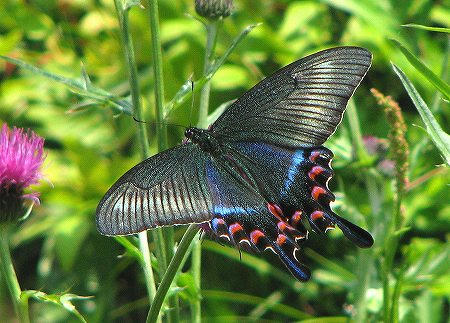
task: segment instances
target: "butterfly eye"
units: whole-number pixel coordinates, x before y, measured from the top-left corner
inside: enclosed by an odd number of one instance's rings
[[[193,134],[193,132],[192,128],[187,128],[189,129],[186,129],[184,134],[186,138],[192,138]]]

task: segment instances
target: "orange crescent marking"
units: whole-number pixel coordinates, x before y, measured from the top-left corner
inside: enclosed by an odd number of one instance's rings
[[[320,152],[318,151],[313,151],[310,156],[309,159],[313,162],[315,162],[317,158],[318,157],[320,156]]]
[[[321,211],[314,211],[310,216],[313,221],[314,221],[320,218],[323,218],[323,212]]]
[[[308,176],[311,178],[309,179],[315,180],[315,177],[322,173],[325,170],[320,166],[315,166],[309,171]]]
[[[312,191],[312,197],[317,201],[319,199],[320,195],[327,193],[325,192],[327,191],[323,188],[319,186],[315,186]]]
[[[251,232],[250,235],[251,242],[256,245],[258,242],[260,238],[265,236],[264,233],[259,230],[255,230]]]
[[[237,232],[244,229],[242,227],[239,223],[235,223],[231,225],[230,224],[229,229],[230,233],[233,235]]]
[[[302,211],[300,210],[296,210],[298,211],[295,211],[291,218],[293,224],[295,225],[299,222],[301,221],[302,213]]]
[[[280,246],[284,244],[286,242],[287,238],[285,235],[281,234],[279,234],[277,238],[277,244]]]

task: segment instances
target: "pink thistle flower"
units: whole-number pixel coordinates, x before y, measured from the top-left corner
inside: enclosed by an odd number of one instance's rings
[[[1,128],[0,137],[0,222],[10,221],[21,216],[23,201],[27,199],[32,200],[34,203],[39,204],[39,192],[34,192],[24,195],[24,190],[31,185],[37,184],[42,177],[40,169],[46,156],[43,151],[44,139],[28,129],[25,133],[23,129],[14,127],[11,131],[5,123]]]

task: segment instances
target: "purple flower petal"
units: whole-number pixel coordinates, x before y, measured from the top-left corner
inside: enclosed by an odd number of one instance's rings
[[[1,207],[6,209],[9,217],[14,216],[14,213],[18,212],[17,208],[22,204],[22,199],[30,199],[39,204],[39,193],[35,192],[24,194],[24,190],[31,185],[37,184],[42,177],[40,169],[46,156],[43,151],[44,139],[30,130],[24,131],[23,129],[14,127],[11,131],[6,124],[3,124],[0,133],[0,203]]]

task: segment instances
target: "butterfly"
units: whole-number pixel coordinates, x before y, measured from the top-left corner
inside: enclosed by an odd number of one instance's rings
[[[328,187],[328,182],[333,175],[331,164],[333,153],[322,145],[335,130],[341,120],[348,101],[369,69],[372,56],[368,50],[357,47],[337,47],[318,52],[287,65],[263,80],[230,105],[208,129],[186,128],[184,143],[149,158],[129,170],[114,183],[99,203],[96,212],[96,221],[99,232],[105,235],[126,235],[161,226],[197,223],[207,226],[214,235],[237,245],[245,244],[258,251],[271,250],[276,253],[295,278],[303,282],[310,278],[310,270],[297,259],[297,252],[306,239],[309,231],[323,233],[337,225],[348,239],[359,247],[366,248],[373,246],[373,238],[368,232],[334,213],[329,204],[336,198]]]

